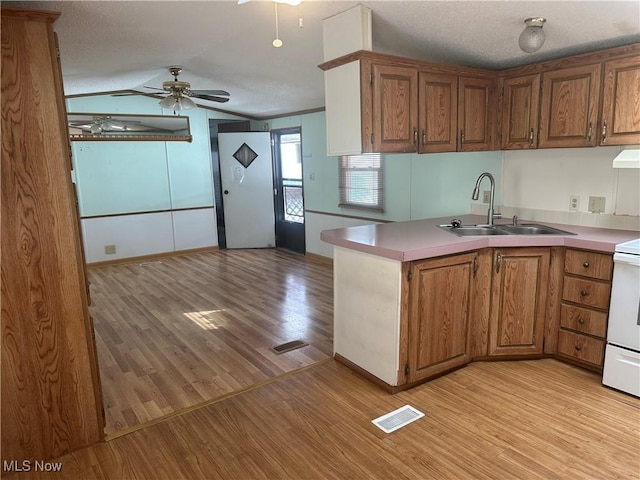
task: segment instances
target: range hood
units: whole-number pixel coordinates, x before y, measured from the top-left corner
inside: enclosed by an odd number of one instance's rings
[[[613,168],[633,168],[640,169],[640,146],[632,146],[634,147],[623,148],[620,152],[613,160]]]

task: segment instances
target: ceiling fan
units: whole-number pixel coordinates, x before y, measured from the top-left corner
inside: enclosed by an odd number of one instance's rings
[[[170,66],[169,71],[174,78],[174,80],[164,81],[162,85],[162,89],[158,88],[145,86],[144,88],[161,91],[161,92],[170,94],[159,102],[163,108],[172,109],[175,111],[185,109],[195,108],[197,105],[190,98],[199,98],[205,100],[222,103],[229,101],[229,93],[223,90],[192,90],[189,82],[178,80],[178,76],[182,71],[182,67],[178,66]],[[130,93],[116,94],[116,96],[131,94],[139,94],[141,93],[128,92]]]
[[[77,129],[85,133],[96,135],[114,132],[133,132],[148,131],[149,127],[142,125],[140,121],[120,121],[112,119],[110,115],[94,115],[91,119],[75,122],[69,122],[68,126],[73,129]]]

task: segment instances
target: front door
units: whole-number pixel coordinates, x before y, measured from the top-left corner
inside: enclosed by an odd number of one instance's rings
[[[266,132],[234,132],[218,134],[221,184],[223,195],[223,207],[227,248],[256,248],[275,247],[274,191],[270,134]]]
[[[275,209],[276,217],[276,243],[277,247],[288,249],[301,254],[305,254],[305,235],[302,164],[301,137],[301,127],[273,130],[272,134],[274,149],[274,173],[276,193]]]

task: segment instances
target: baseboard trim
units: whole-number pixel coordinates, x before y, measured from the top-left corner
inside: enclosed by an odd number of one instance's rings
[[[200,248],[166,252],[148,255],[123,258],[105,261],[89,263],[86,264],[87,268],[97,268],[107,266],[123,264],[138,263],[144,261],[152,261],[158,259],[176,256],[188,255],[191,254],[215,251],[219,250],[219,246],[213,246],[211,247],[204,247]]]
[[[333,258],[309,252],[305,252],[305,257],[311,260],[313,260],[317,262],[326,264],[333,265]]]
[[[399,391],[397,386],[393,386],[388,384],[379,378],[374,375],[341,355],[337,353],[334,353],[334,358],[337,362],[342,364],[365,378],[378,386],[387,392],[393,394]]]

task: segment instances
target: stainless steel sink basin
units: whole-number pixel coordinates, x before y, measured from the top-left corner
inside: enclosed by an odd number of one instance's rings
[[[439,225],[439,227],[449,232],[458,236],[475,236],[498,235],[575,235],[574,233],[565,231],[541,224],[495,225],[491,226],[485,225],[463,225],[455,227],[452,225],[448,224],[446,225]]]
[[[493,227],[487,226],[476,226],[478,225],[453,227],[452,225],[440,225],[440,227],[456,235],[461,236],[474,236],[497,235],[508,235],[510,232],[503,231]]]
[[[522,224],[518,225],[500,225],[495,227],[512,234],[523,235],[533,235],[548,234],[554,235],[562,234],[560,235],[572,234],[572,233],[544,225],[538,224]]]

